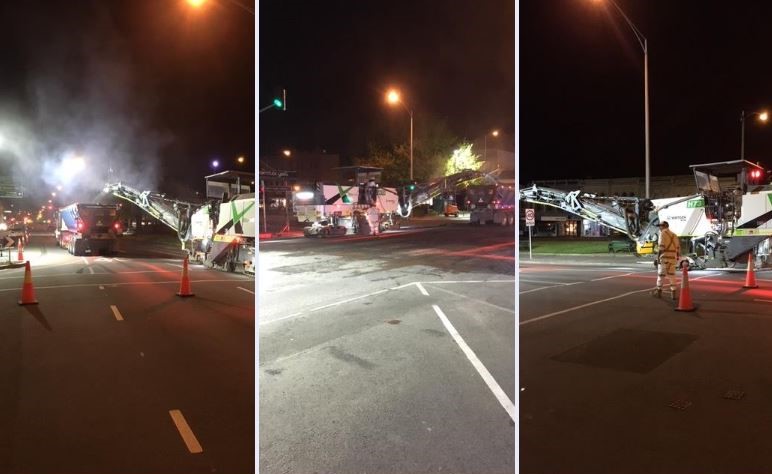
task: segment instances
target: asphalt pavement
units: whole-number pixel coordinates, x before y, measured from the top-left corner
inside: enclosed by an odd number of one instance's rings
[[[772,435],[772,380],[768,368],[772,360],[772,273],[762,272],[757,274],[758,289],[744,289],[744,272],[694,271],[689,274],[690,295],[697,310],[681,313],[667,291],[660,300],[650,294],[656,278],[651,262],[610,257],[594,259],[595,264],[551,257],[548,262],[521,262],[519,279],[520,371],[520,473],[754,473],[769,472],[772,460],[767,441]]]
[[[37,305],[18,306],[25,269],[0,269],[0,435],[0,473],[254,473],[254,279],[193,266],[188,270],[194,297],[178,298],[182,265],[179,250],[150,236],[122,239],[120,250],[116,255],[73,257],[55,245],[53,237],[37,235],[23,251],[30,264]]]
[[[358,236],[324,239],[275,240],[259,245],[259,425],[260,473],[405,473],[409,472],[510,473],[515,469],[514,409],[515,331],[514,303],[515,247],[513,228],[475,227],[447,220],[443,226],[412,226],[376,237]]]

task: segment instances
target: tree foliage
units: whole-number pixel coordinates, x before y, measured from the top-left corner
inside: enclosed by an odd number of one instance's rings
[[[480,159],[480,155],[473,154],[471,143],[463,143],[453,151],[451,155],[447,160],[445,166],[445,175],[457,173],[463,170],[477,170],[481,167],[483,163]]]

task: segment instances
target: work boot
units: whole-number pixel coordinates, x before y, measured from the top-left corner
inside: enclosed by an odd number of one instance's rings
[[[660,288],[655,288],[655,289],[652,294],[654,294],[652,295],[658,298],[661,298],[662,289]]]

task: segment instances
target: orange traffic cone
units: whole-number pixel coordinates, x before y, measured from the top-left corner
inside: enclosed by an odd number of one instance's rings
[[[693,305],[689,287],[688,278],[688,264],[684,263],[686,264],[682,264],[682,283],[679,297],[678,306],[674,309],[677,311],[683,311],[688,312],[693,311],[697,308]]]
[[[39,304],[35,297],[34,287],[32,283],[31,270],[29,261],[27,261],[25,265],[25,273],[23,285],[22,290],[21,298],[18,302],[19,305]]]
[[[186,255],[183,266],[181,281],[179,293],[175,293],[179,296],[184,297],[194,296],[191,290],[189,277],[188,274],[188,258]]]
[[[754,269],[754,265],[753,261],[755,257],[753,253],[750,253],[748,259],[748,264],[745,284],[744,284],[743,288],[749,289],[754,288],[759,288],[756,282]]]
[[[20,262],[24,261],[23,250],[23,240],[20,240],[18,244],[17,261]]]

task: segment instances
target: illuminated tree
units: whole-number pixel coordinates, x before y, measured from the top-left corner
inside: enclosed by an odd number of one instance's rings
[[[454,150],[448,159],[445,166],[445,175],[450,175],[465,170],[477,170],[482,166],[483,162],[479,160],[480,156],[472,153],[472,143],[464,143]]]

